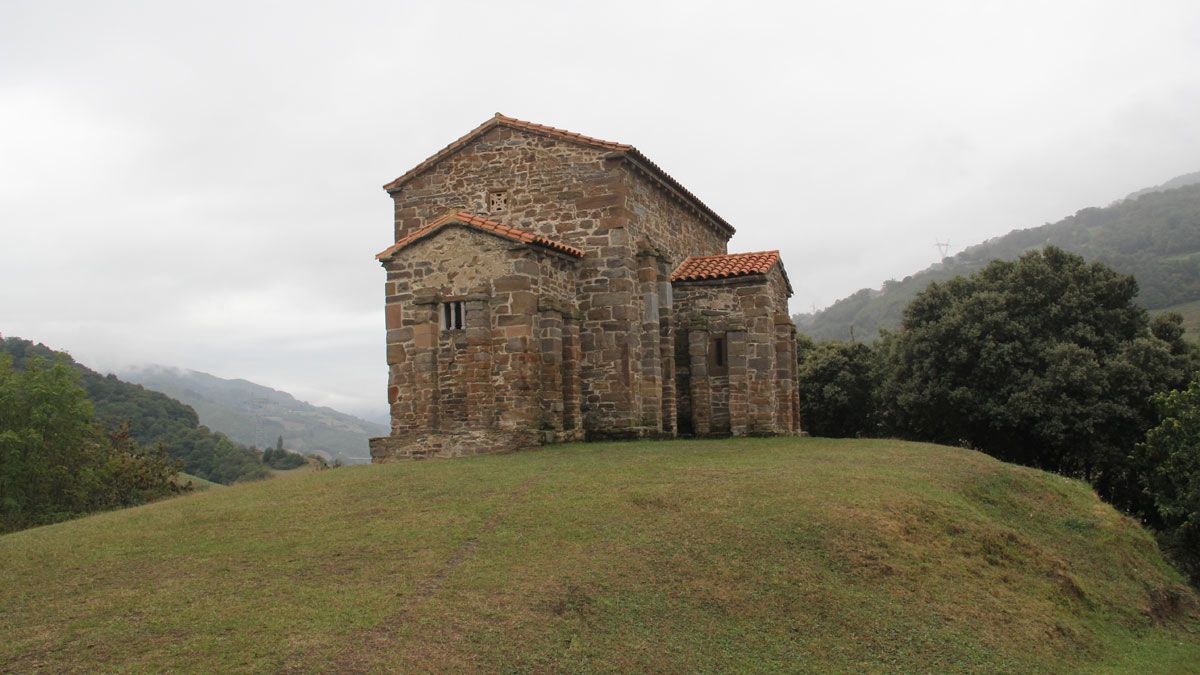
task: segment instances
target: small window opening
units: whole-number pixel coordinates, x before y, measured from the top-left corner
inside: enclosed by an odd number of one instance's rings
[[[714,352],[715,362],[718,367],[724,367],[726,364],[725,339],[721,338],[715,338],[714,343]]]
[[[505,191],[493,191],[488,194],[488,202],[487,207],[489,213],[497,213],[505,211],[507,207],[507,201],[508,193]]]
[[[461,330],[465,328],[465,310],[463,301],[450,302],[442,303],[440,317],[442,330]]]

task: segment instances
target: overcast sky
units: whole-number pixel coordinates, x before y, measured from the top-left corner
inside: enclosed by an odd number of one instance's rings
[[[249,379],[314,402],[377,418],[386,413],[382,272],[372,255],[391,243],[391,201],[380,187],[496,112],[635,145],[738,228],[731,251],[780,248],[796,291],[791,310],[805,311],[935,262],[935,240],[951,240],[954,251],[1016,228],[1039,225],[1200,168],[1200,3],[1191,1],[970,2],[479,2],[4,2],[0,3],[0,333],[46,342],[99,369],[151,362]]]

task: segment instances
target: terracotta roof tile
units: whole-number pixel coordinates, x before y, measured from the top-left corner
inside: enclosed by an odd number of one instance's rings
[[[770,251],[687,257],[671,275],[671,281],[695,281],[728,278],[766,273],[780,262],[779,251]]]
[[[493,117],[436,153],[399,177],[383,186],[385,190],[393,191],[450,155],[460,150],[480,135],[497,126],[507,126],[614,152],[655,178],[668,190],[700,212],[720,231],[728,237],[735,232],[733,227],[682,185],[639,151],[632,145],[599,139],[557,128],[521,120],[496,113]]]
[[[527,231],[510,227],[467,212],[458,212],[445,215],[414,231],[377,255],[376,260],[384,260],[403,248],[449,224],[461,224],[482,231],[494,234],[516,242],[545,248],[579,258],[585,253],[581,250]]]

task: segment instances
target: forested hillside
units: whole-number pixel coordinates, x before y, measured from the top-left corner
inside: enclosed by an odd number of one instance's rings
[[[369,462],[368,437],[388,435],[389,428],[325,407],[320,407],[298,400],[288,393],[240,379],[224,379],[202,372],[154,366],[125,370],[122,377],[173,397],[194,408],[203,424],[227,434],[235,441],[260,448],[272,444],[281,436],[286,448],[305,454],[316,454],[348,463]]]
[[[20,369],[29,358],[41,357],[51,362],[57,357],[64,358],[81,373],[82,383],[94,407],[97,420],[110,429],[116,429],[124,422],[128,422],[130,435],[140,444],[151,445],[161,442],[170,456],[181,461],[185,472],[214,482],[228,484],[236,481],[266,477],[266,471],[253,451],[201,425],[195,410],[163,394],[123,381],[112,375],[102,375],[74,361],[69,355],[20,338],[10,337],[0,340],[0,352],[11,355],[15,366]]]
[[[904,307],[929,283],[975,272],[994,259],[1014,260],[1024,252],[1050,245],[1081,255],[1090,261],[1100,261],[1136,278],[1139,285],[1138,304],[1150,310],[1174,309],[1200,300],[1200,183],[1200,173],[1179,177],[1150,192],[1142,191],[1104,208],[1086,208],[1058,222],[1039,227],[1015,231],[967,249],[923,271],[899,281],[887,281],[881,290],[863,289],[821,311],[794,316],[800,330],[816,340],[871,340],[883,329],[898,327]]]

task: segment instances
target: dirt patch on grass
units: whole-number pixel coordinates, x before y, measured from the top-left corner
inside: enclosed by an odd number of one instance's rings
[[[1200,613],[1194,593],[1181,588],[1156,588],[1149,591],[1146,605],[1142,612],[1157,623],[1162,624],[1189,618],[1195,618]]]

